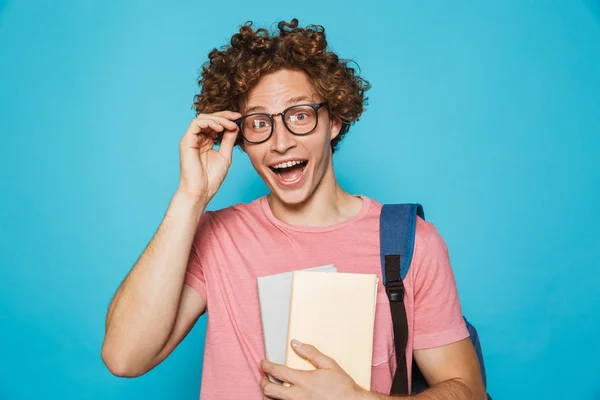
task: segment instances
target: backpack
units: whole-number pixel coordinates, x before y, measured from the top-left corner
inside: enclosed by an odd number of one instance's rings
[[[420,204],[385,204],[381,210],[380,223],[380,250],[383,282],[389,300],[392,317],[395,348],[396,352],[397,368],[392,382],[391,395],[408,395],[408,386],[406,356],[406,348],[408,337],[408,326],[404,301],[404,289],[403,280],[408,273],[413,255],[417,215],[425,220],[423,208]],[[486,375],[482,351],[477,331],[473,325],[463,316],[479,360],[480,368],[484,384],[487,388]],[[417,365],[413,358],[412,370],[411,391],[414,395],[427,389],[428,385]],[[488,399],[492,399],[488,394]]]

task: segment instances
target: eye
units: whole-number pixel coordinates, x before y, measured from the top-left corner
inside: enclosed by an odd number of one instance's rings
[[[261,115],[257,115],[246,119],[245,125],[246,129],[257,131],[269,130],[271,125],[270,120],[266,117]]]
[[[304,123],[311,119],[312,115],[307,111],[301,110],[303,111],[298,111],[290,115],[289,118],[290,123],[295,124],[299,124]]]
[[[305,119],[309,117],[308,116],[306,113],[299,113],[293,116],[292,117],[292,118],[300,121]]]

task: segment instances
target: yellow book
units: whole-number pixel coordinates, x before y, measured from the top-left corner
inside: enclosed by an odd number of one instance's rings
[[[286,358],[286,365],[292,368],[302,370],[316,369],[310,362],[300,357],[290,345],[292,339],[315,346],[319,351],[332,358],[362,387],[369,390],[371,383],[371,367],[378,277],[374,274],[333,273],[306,271],[297,271],[293,273]]]

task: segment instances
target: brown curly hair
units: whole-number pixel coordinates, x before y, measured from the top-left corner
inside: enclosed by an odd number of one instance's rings
[[[349,130],[351,124],[357,121],[364,110],[366,102],[365,91],[371,88],[369,82],[359,76],[349,65],[350,61],[341,59],[334,53],[328,49],[323,26],[317,25],[310,25],[305,28],[299,28],[297,18],[288,23],[284,21],[278,23],[279,33],[271,33],[265,28],[253,30],[251,21],[245,24],[232,36],[230,45],[224,46],[219,50],[215,48],[209,54],[209,60],[202,67],[201,76],[197,82],[202,91],[194,97],[194,107],[197,113],[211,113],[226,110],[239,111],[245,101],[245,97],[262,76],[283,68],[304,71],[319,95],[327,101],[330,113],[342,122],[341,132],[331,143],[332,151],[336,150],[338,144]],[[215,144],[220,143],[220,135],[216,135]],[[236,144],[240,145],[243,140],[240,135]]]

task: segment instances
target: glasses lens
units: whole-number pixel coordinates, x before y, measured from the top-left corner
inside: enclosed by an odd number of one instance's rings
[[[267,115],[259,114],[250,115],[245,118],[243,122],[243,134],[246,139],[251,142],[259,142],[264,140],[270,135],[272,127],[271,126],[271,121]]]
[[[289,129],[293,132],[297,134],[305,134],[311,132],[316,126],[317,122],[317,118],[316,111],[312,107],[308,106],[297,106],[289,109],[286,113],[286,123]]]

